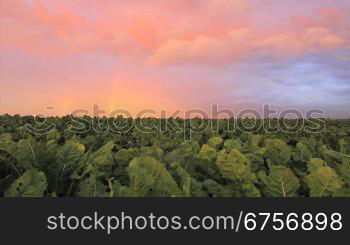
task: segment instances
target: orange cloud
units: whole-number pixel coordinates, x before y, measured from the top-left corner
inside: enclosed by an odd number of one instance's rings
[[[250,42],[253,41],[254,36],[253,31],[248,28],[242,28],[228,32],[226,36],[220,37],[200,35],[191,40],[169,40],[159,47],[150,58],[148,62],[151,64],[170,64],[193,63],[197,63],[218,64],[232,61],[241,57],[250,52],[249,48],[252,48]]]

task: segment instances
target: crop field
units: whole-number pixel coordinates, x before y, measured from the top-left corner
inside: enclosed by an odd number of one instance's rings
[[[182,125],[183,127],[162,127],[162,120],[153,118],[137,119],[118,118],[114,120],[105,118],[89,118],[92,123],[89,127],[87,118],[73,121],[68,117],[51,117],[40,123],[31,116],[26,117],[3,115],[0,119],[0,195],[7,197],[189,197],[345,197],[350,195],[350,120],[338,120],[318,119],[317,123],[310,121],[304,125],[314,126],[322,122],[322,128],[317,131],[294,128],[294,133],[287,130],[272,130],[281,120],[274,119],[269,122],[270,130],[260,127],[266,120],[253,121],[249,119],[229,120],[173,119],[173,125]],[[237,125],[250,125],[248,130],[238,127],[230,129],[230,123]],[[295,120],[288,120],[290,125],[295,125]]]

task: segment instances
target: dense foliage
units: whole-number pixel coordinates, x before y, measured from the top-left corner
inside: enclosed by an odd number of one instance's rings
[[[69,130],[75,125],[69,117],[49,117],[44,123],[36,122],[34,117],[26,117],[3,115],[0,119],[0,196],[11,197],[136,197],[154,196],[167,197],[301,197],[325,197],[350,196],[350,120],[325,120],[325,128],[321,132],[315,133],[300,130],[293,132],[282,130],[270,134],[261,128],[251,127],[248,133],[238,129],[228,130],[228,120],[216,120],[217,130],[210,127],[205,128],[197,126],[204,120],[184,120],[177,117],[174,121],[184,126],[184,131],[175,130],[169,127],[165,130],[149,130],[162,124],[162,120],[150,118],[139,120],[145,130],[140,130],[134,126],[126,132],[117,132],[106,126],[111,119],[103,118],[89,118],[94,121],[98,121],[98,126],[80,133]],[[45,133],[30,132],[24,125],[37,124],[44,129],[47,125],[55,124]],[[119,117],[114,123],[125,124],[134,120]],[[186,139],[187,130],[191,130],[191,139]],[[249,124],[251,119],[243,119],[240,123]],[[279,121],[274,119],[271,126]]]

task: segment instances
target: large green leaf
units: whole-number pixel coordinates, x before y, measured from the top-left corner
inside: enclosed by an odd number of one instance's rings
[[[258,173],[259,177],[264,184],[264,191],[267,196],[274,197],[293,197],[297,195],[297,191],[299,187],[299,180],[295,175],[289,168],[282,166],[276,166],[272,165],[268,176],[262,171]]]
[[[320,168],[326,166],[326,165],[325,161],[319,158],[313,158],[309,160],[307,164],[308,170],[310,173],[316,171]]]
[[[350,155],[328,149],[326,146],[322,146],[320,150],[322,156],[325,160],[330,166],[335,168],[337,165],[338,164],[345,160],[350,160]]]
[[[165,155],[164,159],[168,162],[173,162],[175,161],[180,163],[183,167],[187,166],[188,162],[196,156],[200,150],[200,147],[197,141],[190,141],[186,140],[179,144],[176,149]]]
[[[170,174],[165,168],[163,164],[154,158],[150,157],[138,157],[140,158],[135,158],[131,161],[127,170],[130,178],[130,186],[132,190],[140,196],[181,196],[181,192],[177,184]]]
[[[255,151],[259,150],[260,146],[259,145],[261,141],[262,137],[261,135],[250,135],[249,140],[249,149],[251,152],[255,152]]]
[[[19,164],[20,165],[27,170],[40,167],[39,166],[39,162],[38,161],[39,159],[37,153],[37,148],[36,144],[37,144],[33,138],[28,138],[30,139],[25,139],[20,141],[17,145],[17,149],[16,158]]]
[[[58,194],[62,194],[65,190],[67,182],[67,178],[73,173],[73,171],[77,169],[78,163],[83,155],[85,151],[84,145],[75,142],[71,140],[66,142],[62,147],[55,147],[56,154],[54,163],[48,164],[49,182],[49,186],[50,190],[54,191]]]
[[[84,153],[85,149],[84,145],[71,141],[69,141],[65,143],[66,144],[59,149],[58,149],[56,157],[58,166],[56,167],[59,168],[64,172],[67,169],[74,167]]]
[[[250,163],[250,162],[247,157],[246,157],[236,149],[234,149],[228,154],[223,150],[219,152],[217,157],[216,164],[218,167],[222,176],[226,179],[234,181],[240,181],[251,180],[253,176],[251,172]]]
[[[0,154],[0,159],[5,162],[11,165],[14,170],[19,174],[20,169],[28,170],[33,168],[33,166],[39,166],[36,157],[36,152],[35,148],[36,143],[34,139],[31,138],[19,141],[17,144],[12,140],[12,136],[9,134],[2,134],[0,137],[0,152],[3,152],[3,154]],[[13,159],[9,159],[9,155],[10,156],[16,159],[14,162]]]
[[[36,170],[28,170],[20,177],[14,181],[14,182],[9,189],[5,192],[5,196],[8,197],[42,197],[47,187],[47,181],[44,173]]]
[[[114,162],[114,155],[113,150],[115,146],[114,142],[110,141],[95,152],[89,152],[80,160],[80,165],[73,174],[72,177],[75,179],[80,179],[94,171],[97,175],[101,176],[104,175],[108,179],[113,173],[112,169]]]
[[[223,139],[220,137],[213,137],[209,139],[207,143],[209,146],[215,149],[219,149],[220,145],[223,143]]]
[[[108,143],[103,146],[94,153],[93,153],[91,158],[90,159],[91,162],[90,163],[97,166],[109,166],[113,164],[114,162],[114,157],[113,152],[112,152],[115,146],[115,144],[113,141],[109,141]]]
[[[285,167],[291,158],[292,153],[290,147],[283,141],[279,139],[274,139],[272,140],[266,140],[266,150],[264,154],[264,156],[269,164],[280,165],[285,165]]]
[[[206,144],[204,144],[201,149],[199,153],[198,154],[198,158],[203,159],[210,161],[214,161],[217,155],[217,153],[215,149],[210,146]]]
[[[15,156],[16,152],[16,144],[13,140],[11,134],[5,133],[0,135],[0,150],[3,150],[7,152],[13,156]]]
[[[241,150],[242,146],[240,141],[239,140],[229,139],[224,142],[224,147],[227,153],[231,152],[232,148],[233,149]]]
[[[321,167],[316,170],[312,172],[307,176],[306,175],[305,181],[310,190],[310,196],[314,197],[335,196],[338,190],[342,187],[343,183],[340,178],[332,168],[325,166]]]
[[[93,172],[90,175],[79,183],[79,190],[77,194],[80,197],[108,197],[109,195],[108,191],[108,186],[104,185],[100,180],[98,175]]]
[[[298,161],[308,161],[312,158],[312,154],[307,145],[303,143],[299,142],[296,145],[295,151],[292,153],[293,159],[293,160]]]

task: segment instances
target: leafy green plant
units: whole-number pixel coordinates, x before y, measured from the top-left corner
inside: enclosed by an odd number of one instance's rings
[[[293,197],[297,195],[297,191],[299,187],[299,180],[295,175],[289,168],[282,166],[277,166],[271,165],[271,167],[268,175],[264,172],[259,172],[259,177],[264,185],[263,189],[267,196],[276,197]]]
[[[309,163],[309,170],[310,174],[305,177],[305,181],[310,190],[310,196],[315,197],[331,196],[335,196],[337,192],[343,185],[342,181],[335,171],[332,167],[325,166],[324,162],[320,159],[312,159]]]
[[[130,163],[127,170],[130,178],[130,188],[139,196],[144,196],[148,195],[155,196],[181,196],[182,194],[177,184],[173,178],[170,174],[165,168],[163,164],[154,158],[150,157],[142,157],[140,158],[134,158]]]
[[[14,181],[14,182],[9,189],[5,192],[5,196],[8,197],[42,197],[47,187],[47,181],[44,173],[36,170],[29,170],[24,173],[24,174]]]
[[[0,196],[11,197],[190,197],[310,197],[350,197],[350,120],[327,120],[327,127],[320,133],[301,131],[291,133],[281,132],[266,132],[260,128],[254,128],[254,122],[249,119],[214,120],[217,129],[209,127],[203,129],[202,125],[210,125],[214,119],[190,119],[172,118],[172,124],[183,126],[183,131],[169,126],[161,131],[156,130],[164,122],[160,119],[150,118],[91,118],[85,115],[84,120],[99,121],[98,131],[92,129],[80,132],[72,132],[73,127],[81,127],[77,121],[71,121],[70,117],[49,117],[36,127],[41,133],[29,132],[24,125],[36,123],[33,116],[16,116],[2,115],[0,119]],[[245,124],[252,126],[252,132],[230,131],[228,122],[238,125]],[[129,131],[120,132],[115,128],[107,128],[108,125],[130,125]],[[279,120],[272,120],[268,122],[272,128],[278,126]],[[191,134],[191,140],[183,138]],[[144,132],[139,130],[142,125]],[[289,120],[290,125],[295,121]]]
[[[292,152],[290,148],[287,144],[287,143],[282,140],[278,139],[274,139],[272,140],[268,139],[267,141],[266,139],[266,149],[264,155],[266,159],[267,163],[277,165],[282,165],[286,166],[290,160],[291,158]]]

